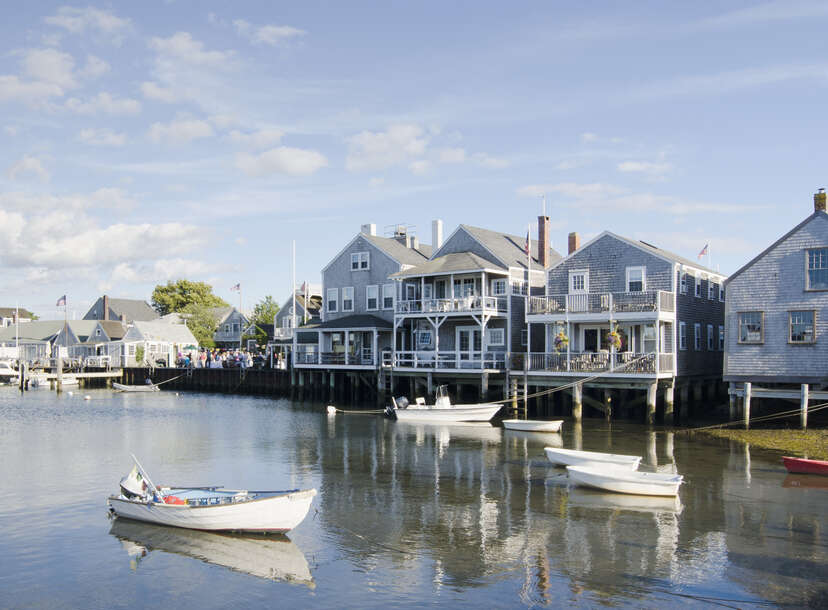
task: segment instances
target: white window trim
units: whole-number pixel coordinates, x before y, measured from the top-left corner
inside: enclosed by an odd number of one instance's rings
[[[626,279],[626,292],[631,292],[629,287],[630,283],[630,272],[636,270],[641,270],[641,275],[642,287],[641,292],[646,291],[646,266],[628,266],[625,271]]]
[[[492,296],[504,296],[507,294],[508,284],[506,278],[496,278],[491,280],[491,292]],[[502,286],[502,291],[498,291],[495,286]]]
[[[578,270],[569,270],[568,294],[583,294],[589,292],[589,269],[580,269]],[[584,288],[581,290],[573,290],[573,276],[584,275]]]
[[[700,298],[702,297],[701,290],[701,277],[694,277],[694,293],[695,297]]]
[[[328,313],[337,313],[339,308],[339,292],[338,288],[329,288],[326,292],[326,298],[325,311]],[[331,303],[333,303],[333,308],[331,308]]]
[[[505,346],[505,329],[501,328],[486,328],[486,346]],[[496,333],[499,335],[500,339],[497,341],[492,338],[493,334],[491,333]]]
[[[422,299],[432,299],[434,294],[433,289],[433,284],[429,283],[424,283],[422,289],[423,287],[423,294]]]
[[[719,351],[723,351],[724,350],[725,338],[724,326],[723,325],[719,325],[718,327],[719,333],[718,339]]]
[[[417,350],[427,348],[432,349],[434,346],[434,342],[433,331],[430,329],[419,329],[414,331],[415,345]],[[426,343],[421,343],[421,336],[428,336],[430,340]]]
[[[406,283],[405,286],[405,292],[406,300],[416,300],[416,285],[412,283]]]
[[[342,312],[353,312],[355,303],[355,292],[354,287],[342,287]],[[350,308],[346,308],[346,300],[350,300],[351,305]],[[350,291],[350,299],[347,299],[346,295],[346,291]]]
[[[817,311],[812,309],[797,309],[797,310],[788,310],[788,324],[787,328],[788,338],[788,343],[792,345],[812,345],[816,343],[817,337],[816,338],[817,330]],[[811,329],[812,337],[811,341],[792,341],[792,313],[811,313],[812,317]]]
[[[384,284],[382,287],[382,309],[386,310],[390,310],[394,309],[395,293],[395,286],[394,282],[389,284]],[[390,292],[391,303],[390,306],[385,307],[386,289]]]
[[[741,345],[760,345],[765,343],[765,318],[764,311],[760,310],[746,310],[736,312],[737,343]],[[760,340],[742,340],[741,327],[742,329],[741,315],[750,313],[756,313],[760,314]]]
[[[366,288],[366,311],[375,311],[379,310],[380,306],[379,297],[379,285],[367,285]],[[375,295],[376,307],[369,307],[369,294],[371,289],[376,290]]]
[[[528,330],[524,329],[523,328],[520,332],[520,336],[521,346],[524,347],[528,346]]]
[[[725,291],[724,284],[723,282],[719,284],[719,295],[718,297],[720,302],[724,302],[725,300]]]
[[[686,273],[680,273],[680,294],[687,294],[688,290],[687,282],[689,275]]]
[[[686,322],[679,322],[679,350],[687,350],[687,337]]]
[[[701,323],[695,323],[693,328],[694,332],[694,351],[701,351]]]
[[[367,251],[360,252],[351,253],[351,271],[361,271],[370,270],[370,253]],[[356,262],[356,267],[354,266]]]
[[[816,247],[805,248],[805,290],[811,292],[811,291],[815,292],[826,291],[826,288],[811,288],[810,284],[810,280],[809,271],[811,270],[809,266],[809,252],[816,250],[822,250],[828,248],[828,246],[816,246]]]
[[[714,300],[715,298],[714,289],[715,283],[711,280],[713,279],[708,279],[708,300]]]
[[[715,351],[715,345],[713,333],[714,326],[711,324],[707,324],[707,347],[708,351]]]

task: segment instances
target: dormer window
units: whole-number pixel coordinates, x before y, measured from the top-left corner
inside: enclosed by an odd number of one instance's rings
[[[634,267],[626,267],[626,286],[627,292],[641,292],[645,290],[646,274],[646,267],[640,266]]]
[[[369,270],[370,252],[359,252],[357,253],[351,253],[351,271],[362,270]]]

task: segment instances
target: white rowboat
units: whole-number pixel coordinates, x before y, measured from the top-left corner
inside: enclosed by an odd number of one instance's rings
[[[137,385],[127,385],[114,382],[112,384],[113,389],[120,392],[156,392],[161,390],[157,385],[153,384]]]
[[[552,421],[535,420],[506,419],[502,421],[504,428],[511,430],[527,431],[534,432],[549,432],[554,433],[559,432],[563,424],[563,420],[550,420]]]
[[[675,475],[652,472],[624,471],[617,468],[603,469],[599,466],[594,467],[580,466],[567,466],[568,477],[575,483],[586,486],[619,493],[652,496],[677,496],[679,487],[683,479],[682,475]]]
[[[413,405],[404,400],[398,401],[392,398],[393,406],[386,409],[387,413],[400,421],[435,422],[445,423],[450,422],[489,422],[503,405],[499,404],[451,405],[445,386],[438,386],[435,404],[431,405],[425,404],[423,399],[417,399]]]
[[[550,447],[546,447],[544,450],[547,457],[550,462],[557,465],[568,466],[573,466],[601,464],[612,464],[622,466],[631,471],[636,470],[641,460],[641,456],[622,455],[596,452],[583,451]]]

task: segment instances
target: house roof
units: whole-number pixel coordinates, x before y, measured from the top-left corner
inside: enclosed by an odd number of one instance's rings
[[[778,245],[788,239],[791,235],[795,233],[818,217],[828,219],[828,213],[820,210],[814,212],[793,228],[766,248],[759,254],[735,272],[726,280],[726,285],[734,279],[752,266]]]
[[[220,325],[228,316],[232,314],[235,308],[231,306],[222,306],[210,308],[210,312]]]
[[[316,329],[322,330],[331,329],[392,329],[392,323],[379,317],[367,314],[357,314],[355,315],[347,316],[324,322],[316,326]],[[301,327],[306,330],[309,327]]]
[[[122,338],[126,332],[126,327],[119,321],[108,320],[108,321],[98,321],[104,331],[111,340],[118,340]]]
[[[482,245],[507,268],[511,267],[526,268],[527,264],[527,258],[525,250],[525,236],[522,237],[463,224],[458,227],[464,230]],[[532,260],[532,265],[539,265],[538,259],[539,243],[537,239],[530,239],[530,253]],[[551,247],[548,252],[550,265],[554,264],[563,257]]]
[[[92,334],[97,325],[97,321],[87,320],[71,320],[66,323],[79,342],[86,342]]]
[[[36,320],[19,325],[19,339],[24,340],[49,341],[60,332],[63,327],[65,322],[61,320],[40,321]],[[17,326],[12,326],[0,328],[0,342],[15,341]]]
[[[14,317],[16,311],[18,311],[15,307],[0,307],[0,317],[7,318]],[[19,309],[19,313],[20,318],[30,318],[34,315],[24,308]]]
[[[506,268],[495,264],[471,252],[462,252],[443,255],[421,264],[390,275],[391,278],[441,274],[457,272],[472,272],[497,269],[506,272]]]
[[[118,316],[124,315],[129,322],[138,320],[142,321],[157,320],[159,315],[145,300],[109,298],[109,307],[114,310]]]
[[[410,248],[393,238],[383,237],[361,233],[360,236],[368,241],[400,263],[410,265],[416,265],[430,258],[432,251],[431,245],[425,244],[419,244],[417,249]]]
[[[188,344],[197,345],[198,343],[192,333],[186,325],[176,324],[172,324],[161,321],[135,321],[133,326],[137,332],[139,332],[144,339],[152,341],[165,341],[180,344]]]

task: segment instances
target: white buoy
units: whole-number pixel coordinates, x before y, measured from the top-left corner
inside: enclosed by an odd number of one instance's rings
[[[91,396],[89,395],[85,395],[84,398],[84,400],[91,400]]]
[[[70,396],[73,396],[73,392],[69,391],[71,392],[68,392],[69,397]]]
[[[330,414],[336,414],[337,410],[334,406],[330,405],[328,405],[327,408],[327,413]]]

